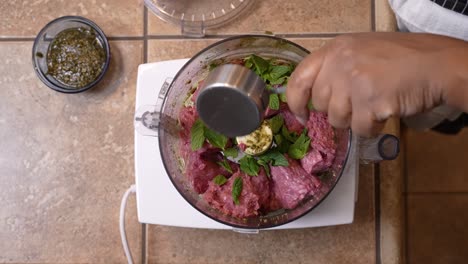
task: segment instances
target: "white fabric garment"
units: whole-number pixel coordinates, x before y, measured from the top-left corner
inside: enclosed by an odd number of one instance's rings
[[[447,9],[429,0],[389,0],[390,5],[395,13],[399,30],[405,32],[431,33],[460,39],[468,41],[468,16]],[[412,117],[403,120],[408,126],[417,129],[428,129],[433,127],[440,123],[445,119],[454,120],[460,116],[462,112],[457,109],[452,108],[445,105],[441,105],[426,113],[416,115]]]
[[[440,6],[432,1],[426,0],[389,0],[390,4],[396,15],[399,29],[402,31],[431,33],[435,34],[448,36],[468,41],[468,16],[455,12]]]

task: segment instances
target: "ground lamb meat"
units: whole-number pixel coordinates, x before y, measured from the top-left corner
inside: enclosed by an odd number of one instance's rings
[[[261,208],[265,208],[268,203],[268,200],[270,192],[268,179],[262,169],[258,176],[249,176],[239,171],[233,174],[224,185],[220,186],[211,181],[207,190],[203,195],[206,202],[215,208],[228,215],[241,218],[255,216],[259,215]],[[232,196],[232,189],[234,181],[237,177],[242,177],[243,185],[242,191],[239,197],[239,204],[235,205]]]
[[[191,185],[197,193],[204,193],[208,187],[208,183],[215,177],[220,174],[228,177],[232,174],[218,164],[216,163],[222,160],[223,156],[218,149],[210,147],[207,143],[200,149],[196,151],[192,151],[189,140],[184,140],[181,144],[181,155],[185,162],[185,172]],[[230,162],[232,170],[234,171],[238,169],[238,165]]]
[[[198,114],[195,108],[193,107],[182,107],[179,113],[179,120],[180,124],[182,127],[181,133],[181,137],[190,137],[190,130],[195,122],[198,118]]]
[[[316,150],[322,155],[323,164],[319,166],[325,169],[331,167],[332,163],[335,158],[336,154],[335,132],[332,127],[328,122],[327,114],[319,112],[311,111],[309,117],[307,124],[308,131],[308,135],[311,139],[311,146],[312,150]]]
[[[290,209],[294,208],[305,198],[314,192],[315,186],[311,179],[311,175],[302,168],[298,161],[288,158],[289,166],[271,166],[271,176],[273,183],[272,190],[275,196],[281,204],[283,208]]]
[[[328,169],[331,164],[327,164],[319,151],[311,148],[304,158],[303,157],[300,161],[302,166],[304,170],[310,174],[319,172]]]
[[[293,113],[287,108],[281,110],[280,114],[283,116],[286,127],[289,131],[294,132],[298,134],[300,134],[302,133],[304,129],[304,125],[303,125],[298,121]]]

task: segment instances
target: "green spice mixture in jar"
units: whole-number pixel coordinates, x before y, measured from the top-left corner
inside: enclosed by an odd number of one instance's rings
[[[50,45],[48,50],[47,57],[48,74],[59,82],[74,88],[82,88],[94,81],[102,73],[106,59],[106,55],[105,50],[97,37],[97,33],[92,29],[81,27],[64,30],[57,34]]]

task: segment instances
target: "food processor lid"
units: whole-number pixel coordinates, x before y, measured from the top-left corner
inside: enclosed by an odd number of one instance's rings
[[[189,36],[198,37],[204,36],[206,28],[211,28],[220,26],[230,22],[249,6],[253,4],[254,0],[170,0],[144,0],[145,5],[162,20],[172,23],[181,27],[182,34]]]

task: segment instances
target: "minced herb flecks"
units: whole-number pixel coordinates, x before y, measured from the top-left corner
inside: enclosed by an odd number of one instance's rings
[[[94,81],[101,73],[106,60],[106,56],[104,48],[98,39],[96,33],[93,29],[89,29],[82,27],[67,29],[57,34],[50,45],[47,55],[47,59],[48,73],[58,81],[66,85],[77,88],[81,88]]]

